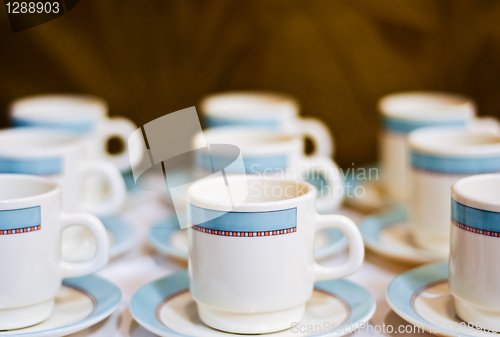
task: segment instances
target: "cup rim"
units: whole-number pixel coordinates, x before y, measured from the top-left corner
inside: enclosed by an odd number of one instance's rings
[[[108,109],[108,103],[102,98],[96,95],[67,93],[51,93],[49,94],[29,95],[20,97],[12,101],[9,105],[8,110],[11,117],[26,118],[44,121],[56,119],[59,121],[85,121],[91,119],[96,119],[103,118],[107,115]],[[64,112],[64,114],[52,115],[48,115],[41,112],[46,111],[53,111],[55,108],[59,112]],[[71,113],[66,113],[71,110],[77,111],[77,114]]]
[[[42,183],[53,186],[50,190],[46,192],[26,197],[7,199],[0,199],[0,205],[7,205],[15,203],[24,202],[29,202],[47,198],[61,193],[62,189],[59,184],[49,179],[43,177],[30,175],[20,174],[0,174],[0,183],[5,180],[21,180],[30,182]]]
[[[288,132],[263,130],[241,127],[219,127],[215,128],[210,128],[196,134],[192,142],[192,149],[199,149],[204,147],[209,144],[231,144],[239,147],[242,153],[247,154],[256,154],[263,155],[277,153],[282,153],[285,151],[291,151],[297,148],[300,149],[301,138],[297,134]],[[257,144],[251,141],[240,148],[240,146],[232,141],[232,137],[247,137],[250,139],[262,139],[266,137],[277,139],[277,141],[270,141],[266,144]],[[216,140],[209,141],[211,136]],[[220,137],[221,139],[216,139]]]
[[[441,121],[458,120],[466,118],[473,118],[476,114],[476,105],[470,96],[447,92],[425,91],[406,91],[393,93],[383,96],[377,103],[378,110],[383,116],[410,121]],[[444,104],[447,100],[451,104]],[[409,103],[413,100],[413,105]],[[422,113],[424,109],[427,113]]]
[[[272,201],[255,202],[247,203],[245,202],[238,206],[236,212],[255,212],[261,210],[267,210],[272,209],[279,210],[291,203],[296,203],[316,195],[316,190],[312,185],[304,181],[288,179],[279,179],[256,176],[248,175],[232,175],[230,179],[243,179],[266,182],[274,182],[291,183],[301,185],[307,187],[307,192],[301,195],[293,197],[288,199]],[[234,212],[230,204],[216,201],[208,197],[204,197],[194,194],[193,190],[199,185],[205,184],[209,184],[216,180],[220,180],[220,177],[208,177],[210,178],[205,178],[191,184],[191,185],[187,190],[187,202],[196,206],[213,210],[218,210],[223,211]]]
[[[451,198],[457,202],[467,206],[483,210],[494,212],[500,212],[500,201],[496,202],[483,197],[474,195],[463,190],[465,184],[466,185],[477,181],[492,180],[496,180],[500,181],[500,174],[485,174],[475,175],[463,178],[459,180],[452,185],[451,192]]]
[[[300,110],[300,104],[297,99],[290,95],[285,93],[279,92],[260,90],[234,90],[232,91],[225,91],[213,93],[202,97],[199,104],[203,114],[209,116],[230,117],[236,119],[242,118],[247,119],[260,119],[269,115],[271,109],[267,109],[262,112],[253,108],[251,104],[243,108],[241,101],[262,100],[260,107],[269,106],[282,107],[279,109],[273,109],[273,114],[285,117],[298,115]],[[235,106],[239,105],[239,108],[226,106],[223,108],[212,107],[217,104],[221,104],[224,100],[226,104],[231,103]],[[260,105],[255,103],[254,108]],[[236,109],[239,114],[234,114]]]
[[[58,130],[51,130],[39,128],[28,128],[25,127],[21,128],[0,129],[0,143],[4,137],[8,142],[11,137],[10,141],[14,141],[18,137],[26,138],[30,137],[35,138],[55,138],[68,141],[67,143],[52,146],[44,148],[32,148],[28,146],[24,148],[20,152],[19,148],[5,149],[0,148],[0,156],[7,156],[11,158],[24,158],[28,157],[33,158],[42,158],[50,156],[65,155],[65,154],[85,147],[86,137],[79,137],[71,133]]]
[[[473,130],[464,128],[446,127],[426,127],[411,132],[407,139],[407,143],[410,150],[425,153],[437,155],[448,156],[481,157],[492,155],[500,155],[500,135],[490,130]],[[451,145],[444,143],[445,140],[450,140],[454,137],[459,137],[463,139],[467,137],[478,139],[488,137],[496,140],[498,142],[489,144]],[[433,138],[434,142],[429,143],[429,138]]]

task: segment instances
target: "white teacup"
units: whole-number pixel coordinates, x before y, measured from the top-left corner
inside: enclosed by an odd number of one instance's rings
[[[31,127],[57,129],[87,137],[88,143],[88,154],[90,159],[109,160],[122,171],[129,171],[131,166],[137,166],[142,157],[137,157],[138,163],[131,163],[128,154],[128,137],[138,128],[133,122],[123,117],[108,117],[108,106],[105,100],[96,96],[77,94],[47,94],[19,98],[12,102],[9,109],[13,125],[17,127]],[[114,137],[120,139],[122,143],[122,151],[116,154],[110,154],[107,149],[108,140]]]
[[[214,94],[204,97],[200,104],[206,128],[231,126],[284,131],[301,134],[311,139],[314,144],[314,152],[319,155],[331,157],[334,151],[334,145],[332,136],[326,124],[316,118],[299,116],[300,106],[297,100],[291,96],[275,92],[257,91],[228,91]]]
[[[500,172],[500,135],[492,132],[444,128],[427,128],[412,132],[408,137],[409,153],[408,187],[409,197],[409,218],[411,231],[414,242],[419,246],[432,251],[449,252],[450,236],[450,207],[449,203],[451,187],[456,181],[466,176],[483,173]]]
[[[126,197],[126,189],[121,173],[113,164],[100,160],[88,160],[86,154],[86,144],[85,140],[77,136],[59,131],[27,128],[0,129],[0,173],[30,174],[48,177],[61,184],[64,192],[63,205],[65,211],[83,211],[93,213],[97,215],[108,215],[116,213],[122,208]],[[102,201],[89,200],[85,194],[86,182],[90,174],[99,176],[102,183],[108,186],[110,190],[100,189],[104,194],[98,199]]]
[[[457,127],[488,128],[496,131],[500,129],[497,121],[491,118],[475,118],[476,110],[474,102],[468,97],[452,94],[436,92],[402,92],[383,97],[378,103],[378,107],[382,120],[382,127],[379,139],[379,145],[380,161],[385,189],[393,197],[402,202],[405,196],[405,166],[407,161],[405,141],[407,136],[410,132],[423,127]]]
[[[0,257],[0,268],[1,272],[0,283],[0,330],[18,329],[36,324],[46,319],[51,315],[54,305],[54,299],[61,286],[62,278],[81,276],[96,272],[108,263],[109,249],[107,233],[102,223],[93,215],[82,213],[62,213],[62,189],[58,184],[42,177],[20,175],[0,174]],[[61,232],[66,228],[75,225],[84,225],[95,235],[97,250],[96,255],[90,260],[78,263],[70,263],[61,259]]]
[[[213,146],[217,144],[228,144],[237,146],[241,152],[246,174],[258,175],[262,176],[304,180],[315,185],[322,196],[316,199],[318,210],[323,213],[334,211],[340,206],[344,195],[344,184],[339,168],[330,158],[316,154],[307,156],[304,152],[304,143],[303,138],[296,134],[292,133],[241,128],[216,128],[208,129],[197,135],[193,142],[193,149],[201,149],[206,142],[210,147],[203,150],[196,151],[195,165],[198,178],[210,175],[214,166],[217,171],[217,163],[226,163],[229,150],[223,146]],[[233,172],[229,169],[226,173],[244,173],[242,172]]]
[[[190,291],[198,306],[199,316],[204,323],[216,329],[233,333],[268,333],[291,328],[293,322],[299,322],[304,314],[305,304],[312,294],[314,282],[318,280],[338,279],[350,275],[360,268],[364,257],[363,241],[355,224],[349,218],[339,215],[318,215],[315,209],[316,190],[309,184],[300,181],[268,179],[260,177],[227,175],[229,187],[247,182],[248,196],[245,202],[233,209],[225,188],[219,184],[220,178],[206,178],[192,184],[188,190],[188,219]],[[315,232],[325,228],[338,228],[345,234],[349,243],[349,259],[340,265],[327,267],[317,264],[313,257]]]
[[[452,206],[451,223],[451,245],[448,283],[455,300],[456,314],[464,321],[472,324],[481,329],[500,332],[500,270],[496,267],[498,258],[500,254],[500,174],[479,175],[461,179],[453,185],[451,195]]]

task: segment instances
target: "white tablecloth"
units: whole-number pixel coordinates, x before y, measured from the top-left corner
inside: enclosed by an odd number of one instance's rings
[[[138,243],[134,249],[125,255],[112,260],[107,267],[97,274],[115,283],[122,290],[122,301],[117,311],[104,321],[70,336],[75,337],[91,336],[96,337],[142,337],[157,336],[138,324],[132,317],[128,308],[132,295],[143,285],[187,267],[181,262],[170,259],[158,253],[148,245],[146,238],[151,225],[172,212],[151,193],[147,201],[136,207],[123,211],[123,217],[132,223],[137,231]],[[407,326],[409,324],[392,311],[386,301],[386,290],[388,285],[395,276],[413,268],[390,261],[367,251],[365,261],[361,269],[348,279],[363,286],[370,291],[377,301],[377,309],[369,323],[373,326],[392,325],[394,329],[393,335],[404,337],[407,333],[397,333],[399,325]],[[367,328],[350,335],[362,336],[391,335],[388,333],[377,333],[375,329]],[[348,216],[356,222],[360,221],[364,215],[349,209],[343,209],[340,213]],[[342,262],[348,254],[344,253],[321,263],[331,265]],[[419,333],[420,336],[428,333]]]

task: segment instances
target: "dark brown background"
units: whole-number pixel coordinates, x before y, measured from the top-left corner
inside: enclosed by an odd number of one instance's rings
[[[136,0],[81,0],[74,9],[61,17],[42,25],[22,32],[11,33],[4,6],[0,6],[0,106],[2,110],[1,125],[7,126],[6,103],[17,96],[49,92],[77,92],[98,94],[110,101],[111,115],[126,115],[140,125],[164,114],[197,104],[201,96],[210,92],[234,89],[262,89],[283,91],[297,96],[302,102],[304,115],[312,115],[324,119],[334,132],[337,142],[337,158],[341,165],[361,164],[375,159],[377,118],[375,104],[380,96],[394,91],[427,89],[454,91],[470,95],[478,101],[481,115],[500,115],[500,0],[254,0],[250,1]]]

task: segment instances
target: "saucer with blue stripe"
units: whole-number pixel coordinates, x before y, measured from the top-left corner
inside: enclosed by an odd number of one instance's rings
[[[177,218],[175,215],[164,219],[151,226],[148,238],[149,243],[159,252],[165,255],[179,259],[186,262],[188,258],[188,246],[187,231],[181,229]],[[339,229],[327,228],[317,233],[315,240],[315,251],[314,255],[317,260],[325,259],[345,250],[347,246],[347,239]]]
[[[109,216],[107,217],[99,217],[107,231],[110,244],[110,258],[116,258],[126,253],[132,249],[137,242],[136,232],[133,226],[124,218],[120,216]],[[95,240],[90,230],[82,227],[82,233],[79,238],[79,242],[65,242],[64,237],[63,238],[63,255],[64,259],[73,262],[79,262],[91,259],[94,255],[96,250]]]
[[[196,304],[189,291],[189,274],[184,270],[150,283],[141,288],[133,295],[130,305],[130,311],[135,320],[146,329],[160,336],[177,337],[197,336],[202,337],[236,335],[213,329],[202,323],[198,315]],[[296,325],[287,330],[268,334],[268,336],[313,336],[320,337],[345,335],[358,328],[360,324],[366,322],[373,316],[376,306],[375,299],[365,288],[344,279],[329,281],[316,281],[313,294],[306,304],[306,311],[303,319]],[[316,328],[311,332],[311,326]]]
[[[35,337],[55,337],[63,336],[83,330],[103,320],[113,313],[117,308],[121,300],[121,291],[117,286],[109,281],[94,275],[90,275],[76,278],[67,278],[63,280],[63,284],[56,297],[55,302],[54,310],[51,316],[46,320],[38,324],[25,328],[13,330],[0,331],[0,336]]]
[[[477,329],[461,321],[456,314],[454,304],[454,300],[448,286],[448,262],[442,262],[424,266],[411,270],[396,277],[390,284],[387,291],[387,300],[389,305],[396,314],[417,327],[420,327],[427,332],[437,335],[455,337],[489,337],[498,336],[498,334]]]
[[[407,212],[405,206],[394,206],[383,211],[366,217],[360,222],[358,227],[362,236],[366,247],[377,254],[402,262],[410,264],[422,264],[442,261],[448,259],[448,254],[430,251],[415,246],[412,241],[407,220]]]

